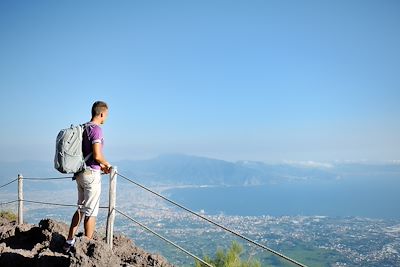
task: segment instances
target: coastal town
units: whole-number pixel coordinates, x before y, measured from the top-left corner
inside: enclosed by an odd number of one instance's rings
[[[362,218],[358,217],[333,218],[324,216],[235,216],[222,214],[216,215],[206,215],[203,210],[198,213],[222,225],[273,249],[293,257],[309,266],[396,266],[400,265],[400,220]],[[181,245],[200,255],[213,255],[218,248],[227,248],[233,240],[238,241],[245,249],[243,257],[253,257],[260,260],[263,264],[277,266],[291,266],[267,252],[248,243],[193,215],[165,206],[148,205],[135,208],[129,213],[153,229]],[[131,236],[138,245],[163,253],[166,244],[161,240],[157,240],[140,227],[131,223],[126,222],[118,226],[119,230]],[[173,256],[170,260],[179,265],[186,265],[193,261],[180,254],[181,258]]]
[[[296,216],[242,216],[222,214],[208,214],[203,210],[195,212],[228,228],[272,249],[280,252],[310,266],[400,266],[400,219],[378,219],[359,217]],[[253,258],[259,260],[263,266],[292,266],[283,260],[262,249],[250,244],[235,236],[197,217],[144,192],[120,189],[119,194],[118,208],[158,233],[200,257],[215,255],[217,249],[227,249],[234,240],[244,247],[243,258]],[[149,251],[163,255],[170,262],[178,266],[194,265],[194,259],[179,251],[134,223],[117,214],[114,231],[131,237],[135,244]],[[35,223],[44,218],[51,218],[62,221],[67,222],[73,208],[57,208],[35,204],[27,204],[26,209],[26,220],[30,223]],[[105,234],[106,211],[102,210],[99,215],[98,228],[99,234]],[[58,193],[59,202],[68,202],[69,193]],[[101,206],[106,206],[106,199],[102,200]],[[32,194],[33,198],[37,197],[38,192]],[[43,197],[44,201],[49,200]]]

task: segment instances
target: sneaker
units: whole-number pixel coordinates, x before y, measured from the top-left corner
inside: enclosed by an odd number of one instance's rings
[[[63,246],[63,250],[65,253],[69,253],[74,246],[75,242],[75,239],[71,240],[66,240],[66,241]]]

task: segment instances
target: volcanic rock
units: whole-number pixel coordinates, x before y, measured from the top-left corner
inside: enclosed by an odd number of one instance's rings
[[[0,217],[0,266],[4,267],[25,266],[49,267],[54,266],[60,267],[67,266],[93,267],[98,266],[110,267],[113,266],[123,266],[142,267],[146,266],[163,267],[169,267],[173,266],[165,260],[162,256],[149,253],[138,247],[128,238],[121,235],[115,235],[113,241],[113,250],[105,242],[105,238],[102,238],[95,234],[94,238],[90,240],[81,234],[76,239],[75,247],[67,254],[63,252],[62,247],[66,239],[68,232],[68,227],[66,224],[49,219],[41,220],[38,225],[28,224],[17,225],[16,222],[11,222]]]

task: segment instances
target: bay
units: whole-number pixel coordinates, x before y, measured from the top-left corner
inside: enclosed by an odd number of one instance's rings
[[[400,219],[400,209],[399,179],[387,179],[383,178],[374,180],[362,179],[354,179],[343,181],[296,182],[256,186],[211,186],[180,188],[169,189],[165,193],[174,200],[196,211],[203,211],[208,214],[220,214],[246,216],[258,216],[262,215],[281,216],[295,216],[299,215],[310,216],[317,215],[335,217],[361,217],[391,219]]]

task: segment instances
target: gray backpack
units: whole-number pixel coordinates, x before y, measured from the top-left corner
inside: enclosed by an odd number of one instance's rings
[[[54,168],[63,173],[77,173],[83,171],[86,167],[86,162],[90,157],[93,154],[91,153],[84,158],[83,159],[82,146],[83,133],[86,125],[79,125],[75,126],[71,125],[69,128],[63,129],[58,133],[56,140],[56,148],[54,162]]]

